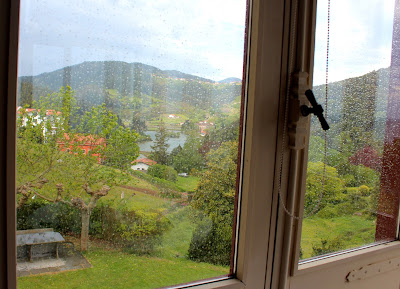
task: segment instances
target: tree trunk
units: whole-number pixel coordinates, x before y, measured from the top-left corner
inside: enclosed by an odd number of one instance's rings
[[[81,251],[85,251],[88,250],[89,230],[89,224],[91,212],[88,208],[84,208],[82,209],[81,210]]]

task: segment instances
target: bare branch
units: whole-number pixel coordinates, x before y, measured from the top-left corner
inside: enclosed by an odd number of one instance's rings
[[[33,190],[35,188],[42,188],[44,184],[45,184],[49,181],[48,180],[42,177],[42,178],[38,180],[35,184],[32,184],[32,182],[28,182],[25,184],[18,187],[17,188],[17,194],[21,194],[22,195],[16,207],[18,209],[22,207],[29,199],[32,195],[32,192],[36,194]]]
[[[100,199],[102,197],[107,195],[110,190],[110,187],[105,185],[102,188],[93,194],[89,202],[88,207],[91,210],[93,210],[96,206],[98,199]]]
[[[42,195],[35,191],[33,191],[34,195],[40,198],[50,202],[54,202],[53,203],[57,201],[55,200]]]
[[[93,196],[95,193],[88,185],[86,182],[83,186],[82,184],[82,187],[86,192],[87,193]]]
[[[87,207],[88,207],[84,201],[84,200],[79,197],[75,197],[71,199],[71,204],[74,206],[79,208],[80,209],[87,209]]]
[[[100,196],[106,196],[110,190],[111,188],[108,186],[104,185],[96,194]]]

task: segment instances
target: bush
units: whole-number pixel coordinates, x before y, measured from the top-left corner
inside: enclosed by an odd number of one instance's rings
[[[160,193],[159,194],[160,197],[168,199],[180,199],[182,197],[181,193],[172,190],[166,189],[161,189]]]
[[[337,210],[335,206],[331,204],[329,204],[321,210],[316,214],[316,216],[321,218],[328,219],[333,218],[338,216],[338,214]]]
[[[56,231],[64,234],[73,232],[71,233],[79,234],[81,229],[81,218],[80,211],[76,208],[64,203],[53,203],[39,199],[28,201],[23,207],[17,209],[17,229],[22,230],[44,228],[52,228]]]
[[[344,246],[342,240],[345,239],[341,236],[338,236],[330,240],[321,240],[321,245],[317,245],[313,244],[312,247],[313,252],[312,256],[318,256],[330,253],[339,251],[344,249]]]
[[[174,182],[178,181],[177,180],[177,172],[171,167],[164,165],[157,164],[148,168],[148,169],[147,173],[151,176],[158,178],[163,179]]]
[[[209,263],[221,265],[229,265],[231,256],[231,236],[223,236],[223,234],[219,233],[216,224],[205,218],[198,223],[193,233],[192,239],[189,247],[188,254],[189,259],[196,261]]]
[[[353,213],[359,211],[357,212],[365,210],[368,208],[368,202],[366,198],[366,197],[363,196],[362,193],[359,188],[355,188],[357,189],[353,191],[349,191],[347,195],[347,202],[350,203],[353,209]]]
[[[132,171],[132,174],[139,178],[147,181],[151,183],[159,188],[163,191],[169,190],[177,192],[181,191],[185,191],[184,189],[176,185],[172,182],[160,178],[154,177],[143,172],[139,171]]]
[[[151,254],[154,250],[156,245],[160,243],[163,233],[170,228],[171,222],[166,218],[161,210],[155,210],[151,212],[129,210],[125,208],[112,208],[110,202],[102,202],[97,205],[92,214],[91,221],[91,229],[90,233],[102,239],[107,240],[124,247],[127,251],[138,255]]]
[[[370,195],[370,191],[371,191],[369,187],[365,185],[361,185],[359,188],[359,190],[362,196],[368,196]]]

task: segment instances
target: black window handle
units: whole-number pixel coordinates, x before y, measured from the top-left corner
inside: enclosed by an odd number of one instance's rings
[[[317,116],[321,124],[322,129],[325,130],[329,130],[329,125],[324,117],[323,112],[324,111],[321,105],[317,103],[314,95],[312,91],[308,89],[305,93],[305,94],[310,103],[311,103],[312,107],[309,107],[305,105],[300,106],[301,113],[303,116],[307,116],[311,113],[312,113]]]

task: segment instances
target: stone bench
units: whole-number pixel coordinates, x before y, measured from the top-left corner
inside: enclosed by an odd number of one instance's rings
[[[58,248],[59,244],[65,242],[64,238],[58,232],[54,232],[53,229],[37,229],[35,230],[27,230],[17,231],[16,237],[17,241],[17,259],[24,259],[28,258],[30,262],[37,257],[45,257],[55,255],[58,260]]]

